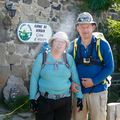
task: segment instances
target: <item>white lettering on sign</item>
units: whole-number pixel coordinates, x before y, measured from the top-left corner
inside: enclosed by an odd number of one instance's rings
[[[20,24],[17,30],[17,35],[20,41],[25,42],[48,42],[49,38],[50,39],[52,35],[52,30],[50,26],[46,24],[32,23],[24,23]]]

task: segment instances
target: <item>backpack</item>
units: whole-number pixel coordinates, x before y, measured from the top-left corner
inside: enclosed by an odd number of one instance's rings
[[[43,54],[42,63],[41,67],[42,65],[41,69],[42,68],[45,66],[47,59],[48,52],[49,52],[51,48],[50,47],[48,43],[46,42],[42,44],[44,45],[41,46],[40,54],[41,52]],[[70,67],[69,62],[68,64],[67,55],[65,51],[63,54],[63,60],[65,65],[69,70]]]
[[[97,39],[96,44],[96,49],[99,59],[101,62],[102,63],[103,63],[103,59],[100,49],[100,40],[103,39],[101,40],[106,40],[103,34],[103,33],[98,32],[94,32],[93,34],[96,38]],[[76,58],[77,46],[77,39],[75,39],[74,42],[74,47],[73,54],[74,60]]]
[[[106,40],[103,34],[104,33],[97,32],[93,32],[93,34],[97,40],[96,43],[96,49],[98,56],[99,59],[101,63],[102,66],[104,62],[100,49],[100,40],[103,39],[101,40]],[[73,58],[76,59],[77,45],[77,39],[75,39],[73,45],[74,48],[73,53]],[[111,79],[113,78],[109,75],[106,79],[106,80],[103,81],[103,84],[106,84],[109,88],[111,84]]]

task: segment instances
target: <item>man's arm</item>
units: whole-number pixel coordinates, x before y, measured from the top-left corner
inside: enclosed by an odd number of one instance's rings
[[[100,83],[104,80],[105,80],[107,76],[111,75],[114,70],[114,61],[112,51],[110,46],[108,42],[106,41],[101,41],[100,45],[101,51],[102,56],[104,61],[104,64],[100,72],[96,74],[96,77],[95,75],[92,79],[91,77],[92,80],[94,85],[96,85]]]

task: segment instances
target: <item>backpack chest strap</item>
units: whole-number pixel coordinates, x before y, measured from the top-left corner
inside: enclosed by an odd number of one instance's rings
[[[77,42],[78,41],[74,40],[74,45],[73,56],[75,60],[76,64],[80,64],[91,65],[95,65],[93,64],[102,66],[104,64],[102,54],[101,56],[100,45],[100,41],[101,39],[96,38],[96,42],[92,43],[92,45],[91,49],[90,54],[87,58],[82,57],[82,55],[81,50],[82,52],[80,44],[79,46],[77,46]],[[92,56],[94,46],[96,46],[96,51],[98,58],[99,59],[94,59]],[[78,53],[80,53],[78,58],[77,54],[78,55],[77,51],[79,48],[80,52]]]
[[[57,61],[53,63],[48,61],[47,62],[48,51],[45,51],[43,54],[42,66],[41,64],[42,68],[41,66],[42,69],[46,64],[50,64],[56,66],[60,65],[58,64],[64,64],[68,69],[70,66],[67,59],[67,54],[65,53],[63,53],[63,61]]]

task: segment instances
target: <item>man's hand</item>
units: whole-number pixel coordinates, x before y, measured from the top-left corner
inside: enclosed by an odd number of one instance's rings
[[[92,87],[94,85],[92,79],[90,78],[81,78],[82,82],[82,84],[85,88]]]
[[[77,110],[78,112],[82,111],[83,107],[83,103],[82,99],[78,98],[77,99]]]
[[[78,92],[79,92],[79,87],[81,87],[77,84],[73,82],[71,86],[71,91],[75,93]]]
[[[32,99],[30,101],[30,111],[32,112],[36,112],[34,113],[38,112],[38,105],[36,100]]]

